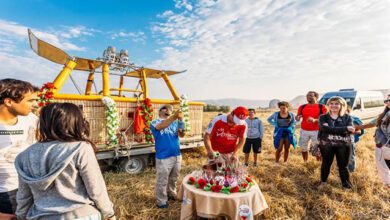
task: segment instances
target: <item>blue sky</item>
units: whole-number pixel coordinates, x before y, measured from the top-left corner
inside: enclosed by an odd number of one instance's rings
[[[155,51],[157,46],[151,34],[151,24],[158,21],[157,15],[167,10],[174,10],[175,2],[171,1],[150,0],[146,1],[112,1],[108,5],[106,1],[53,1],[35,0],[25,1],[2,1],[2,6],[0,9],[0,19],[18,23],[18,24],[48,32],[53,32],[58,31],[65,32],[72,28],[75,30],[85,31],[86,33],[73,41],[76,46],[86,49],[82,50],[70,50],[72,55],[90,57],[99,56],[108,45],[112,45],[121,48],[125,48],[131,51],[137,61],[142,61],[146,62],[154,59],[158,56]],[[144,34],[141,41],[136,42],[130,36],[116,37],[113,35],[121,33],[125,34],[132,33],[136,34],[142,32]],[[27,42],[22,42],[20,46],[27,45]],[[135,38],[140,38],[137,34]]]
[[[324,92],[341,88],[372,89],[389,88],[390,72],[390,2],[386,0],[330,0],[326,1],[312,0],[239,0],[201,0],[195,1],[185,0],[81,1],[19,1],[3,0],[0,10],[0,76],[26,79],[38,85],[54,79],[61,67],[35,55],[28,46],[26,29],[31,28],[38,37],[59,47],[69,54],[89,58],[99,57],[108,45],[129,50],[131,61],[138,65],[156,68],[180,70],[187,69],[186,73],[171,78],[179,93],[185,93],[192,99],[238,98],[255,99],[265,99],[278,98],[288,100],[309,90]],[[153,97],[168,97],[168,90],[164,88],[161,82],[151,81],[151,93]],[[86,73],[74,73],[76,80],[81,82],[85,81]],[[64,87],[65,92],[74,91],[71,84]]]

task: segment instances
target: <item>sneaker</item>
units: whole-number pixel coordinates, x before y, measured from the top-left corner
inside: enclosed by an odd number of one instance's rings
[[[157,205],[157,208],[164,209],[168,208],[168,204],[163,204],[165,205]]]
[[[244,163],[244,166],[248,167],[250,165],[248,163]]]
[[[172,201],[176,201],[177,199],[177,197],[172,195],[168,195],[168,200]]]

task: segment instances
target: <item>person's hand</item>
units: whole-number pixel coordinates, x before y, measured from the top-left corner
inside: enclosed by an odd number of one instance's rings
[[[232,156],[230,158],[231,162],[236,162],[238,159],[236,155],[237,154],[232,154]]]
[[[308,117],[307,121],[310,123],[314,123],[316,120],[312,117]]]
[[[352,126],[347,126],[348,131],[352,133],[355,132],[355,128]]]
[[[327,123],[323,123],[323,126],[329,126],[329,124]]]
[[[182,120],[184,116],[183,111],[180,109],[178,109],[175,113],[174,115],[177,119]]]
[[[297,115],[295,118],[296,121],[300,121],[300,120],[302,116],[301,115]]]
[[[209,159],[214,159],[214,152],[212,150],[208,150],[210,151],[207,151],[207,155]]]
[[[0,213],[0,219],[3,220],[17,220],[17,219],[16,215],[3,213]]]

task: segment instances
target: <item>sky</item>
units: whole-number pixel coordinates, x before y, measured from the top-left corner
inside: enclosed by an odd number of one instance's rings
[[[27,27],[31,29],[38,37],[66,51],[69,55],[94,59],[100,57],[107,46],[115,46],[117,50],[128,49],[130,61],[139,66],[169,70],[186,70],[186,72],[170,77],[179,94],[186,94],[190,99],[197,100],[227,98],[258,99],[271,99],[275,98],[288,100],[312,90],[322,93],[343,88],[354,88],[359,90],[390,89],[390,1],[386,0],[242,0],[238,1],[230,0],[168,0],[94,1],[2,0],[0,11],[0,78],[15,78],[29,81],[39,86],[54,79],[62,67],[36,55],[29,47],[27,35]],[[159,98],[170,98],[169,91],[161,80],[150,80],[150,97]],[[75,71],[72,76],[79,86],[84,89],[88,73]],[[74,86],[69,79],[61,92],[76,92]],[[119,79],[112,77],[111,86],[116,87]],[[97,91],[101,89],[101,80],[96,76]],[[125,84],[133,88],[137,83],[131,80]]]

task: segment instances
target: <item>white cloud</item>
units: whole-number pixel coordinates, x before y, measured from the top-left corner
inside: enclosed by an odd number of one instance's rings
[[[0,71],[1,73],[1,78],[15,78],[29,81],[36,85],[40,85],[44,82],[49,81],[54,79],[56,75],[55,74],[59,72],[62,66],[57,65],[37,56],[37,55],[32,52],[29,52],[23,56],[14,55],[9,53],[0,52],[0,61],[3,65]]]
[[[191,11],[193,9],[192,5],[187,1],[189,0],[174,0],[175,4],[175,7],[179,9],[184,8],[185,8],[185,10]]]
[[[27,37],[27,30],[29,27],[10,21],[0,19],[0,37],[4,40],[11,40],[11,42],[6,43],[3,41],[0,45],[4,45],[10,48],[14,48],[17,42],[26,41]],[[54,31],[53,33],[40,30],[33,28],[31,28],[34,34],[36,34],[38,38],[40,38],[64,50],[84,51],[86,47],[80,47],[66,40],[63,40],[58,36],[61,35],[57,30],[57,35]],[[69,29],[73,31],[73,36],[77,35],[76,29]],[[80,31],[79,35],[83,33]]]
[[[169,13],[164,17],[164,21],[153,25],[152,30],[161,45],[162,58],[150,64],[156,68],[189,69],[185,75],[174,77],[173,82],[179,84],[178,90],[198,99],[228,97],[257,99],[279,97],[288,99],[312,89],[322,92],[347,87],[354,87],[358,89],[369,89],[386,88],[390,79],[389,69],[390,53],[390,3],[385,0],[367,1],[363,0],[353,1],[342,0],[316,1],[281,0],[269,1],[245,0],[240,1],[228,0],[218,1],[202,0],[191,6],[191,10],[181,5],[188,1],[175,1],[178,8],[184,8],[180,13]]]
[[[80,26],[65,26],[65,30],[59,31],[58,34],[63,37],[66,38],[78,38],[84,36],[94,36],[95,34],[96,33],[101,31],[92,28],[88,28],[84,26],[78,25]]]
[[[111,34],[111,39],[114,40],[118,39],[121,41],[125,41],[130,40],[137,43],[143,43],[143,45],[146,41],[146,37],[147,38],[144,32],[140,31],[136,32],[132,32],[120,31],[117,33],[115,33]]]
[[[27,80],[35,85],[39,86],[49,81],[53,81],[63,67],[38,56],[31,50],[27,50],[28,40],[27,31],[28,27],[14,22],[0,19],[0,62],[2,65],[0,72],[1,78],[15,78],[23,80]],[[90,34],[97,32],[97,30],[87,29],[81,26],[77,26],[75,27],[62,27],[57,30],[52,30],[44,31],[40,29],[32,28],[33,33],[39,38],[44,40],[64,50],[82,51],[86,49],[76,45],[69,40],[71,40],[85,36],[93,36]],[[62,90],[67,91],[74,91],[75,90],[71,84],[67,83]],[[76,81],[80,82],[84,82],[87,80],[78,80],[85,75],[75,74]],[[66,39],[62,34],[66,32],[71,33],[70,37]]]

